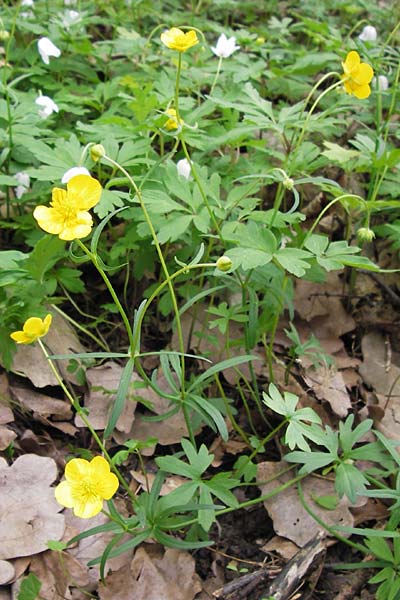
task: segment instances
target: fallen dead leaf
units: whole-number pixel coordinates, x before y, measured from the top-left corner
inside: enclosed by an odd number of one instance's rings
[[[0,486],[2,496],[0,506],[0,559],[7,559],[15,557],[27,556],[47,550],[47,540],[60,540],[64,532],[65,524],[63,515],[58,514],[61,509],[54,497],[54,491],[50,486],[57,477],[57,470],[56,463],[50,458],[42,457],[31,454],[26,454],[17,458],[10,467],[4,459],[0,459]]]
[[[160,491],[160,496],[164,496],[168,494],[176,489],[189,480],[182,477],[176,476],[172,476],[165,479]],[[151,491],[155,479],[155,475],[151,473],[147,473],[147,480],[142,472],[131,470],[130,473],[134,480],[138,482],[142,487],[144,491]]]
[[[275,536],[259,549],[266,553],[274,552],[287,561],[289,560],[298,552],[299,548],[296,544],[289,540],[280,536]]]
[[[193,600],[197,593],[201,591],[200,579],[195,572],[195,561],[189,553],[169,548],[164,551],[157,547],[153,547],[138,547],[131,564],[116,572],[112,572],[106,579],[106,585],[99,584],[99,596],[101,600]]]
[[[70,402],[54,398],[31,389],[18,386],[11,386],[10,391],[14,400],[17,400],[22,408],[33,411],[34,415],[32,416],[40,416],[45,418],[52,417],[57,420],[69,420],[72,416],[72,412]]]
[[[352,406],[349,394],[346,387],[342,374],[333,367],[320,366],[316,368],[314,367],[307,369],[304,379],[307,384],[314,392],[317,398],[328,402],[335,414],[342,418],[346,417]]]
[[[16,433],[7,427],[3,425],[0,425],[0,451],[5,449],[10,445],[12,441],[16,439],[17,435]]]
[[[320,532],[326,532],[309,514],[301,504],[296,485],[292,485],[283,492],[264,501],[264,505],[273,522],[276,534],[290,540],[301,547],[311,540]],[[330,525],[338,525],[352,527],[355,522],[349,508],[350,504],[347,498],[343,497],[335,510],[327,510],[321,507],[312,498],[318,496],[334,495],[334,483],[327,479],[311,475],[304,479],[301,484],[306,501],[319,518]],[[290,472],[278,476],[279,473],[288,467],[288,463],[282,461],[278,462],[263,462],[258,465],[257,480],[269,482],[259,486],[263,495],[271,492],[278,487],[290,480],[294,476]],[[364,504],[366,499],[360,498],[357,506]]]
[[[363,356],[363,362],[360,367],[359,371],[365,383],[373,388],[376,393],[377,405],[373,405],[369,406],[370,415],[374,420],[375,427],[385,435],[392,439],[399,439],[400,415],[400,368],[396,365],[389,362],[388,358],[387,345],[383,336],[376,332],[372,332],[365,335],[362,339],[361,345]]]
[[[71,598],[71,592],[70,587],[78,587],[83,588],[89,584],[89,576],[87,568],[82,565],[67,552],[55,552],[47,551],[34,556],[31,562],[30,571],[41,581],[40,598],[47,600],[63,600]]]
[[[5,585],[11,581],[12,581],[15,575],[15,571],[14,567],[11,562],[4,560],[0,560],[0,585]]]

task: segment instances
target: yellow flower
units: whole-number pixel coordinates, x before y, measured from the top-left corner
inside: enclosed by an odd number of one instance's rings
[[[90,518],[101,512],[103,505],[103,499],[108,500],[114,495],[118,488],[119,483],[116,475],[110,472],[109,463],[101,456],[95,456],[90,462],[84,459],[76,458],[68,462],[65,469],[65,476],[66,480],[58,484],[55,489],[55,497],[58,503],[68,508],[72,508],[75,515],[81,518]]]
[[[10,336],[16,343],[21,344],[30,344],[34,342],[38,339],[46,335],[48,331],[51,324],[52,318],[52,314],[47,314],[43,320],[37,317],[31,317],[26,320],[23,326],[23,331],[16,331],[10,334]]]
[[[346,60],[342,64],[344,72],[342,78],[345,90],[348,94],[353,95],[360,99],[365,99],[370,95],[371,91],[369,84],[373,77],[374,73],[372,68],[369,64],[361,62],[359,54],[355,51],[350,51],[347,55]]]
[[[178,123],[178,121],[177,114],[175,109],[171,108],[170,108],[165,111],[166,113],[170,118],[168,119],[164,125],[165,129],[170,130],[178,129],[178,127],[182,125],[184,123],[183,119],[180,118]]]
[[[195,45],[199,42],[196,32],[193,29],[185,33],[180,29],[175,27],[172,28],[162,33],[160,37],[164,45],[171,49],[183,52]]]
[[[60,239],[68,241],[86,237],[91,231],[93,222],[91,215],[86,211],[93,207],[99,202],[102,190],[100,183],[89,175],[77,175],[69,180],[67,184],[67,191],[59,188],[54,188],[52,194],[52,200],[49,207],[40,205],[35,208],[33,215],[42,229],[48,233],[58,235]]]

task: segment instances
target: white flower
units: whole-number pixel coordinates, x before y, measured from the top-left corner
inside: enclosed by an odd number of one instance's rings
[[[227,58],[237,50],[240,49],[240,46],[235,46],[236,38],[232,36],[228,39],[223,32],[218,39],[216,47],[211,47],[212,52],[218,57]]]
[[[375,41],[377,38],[377,31],[375,27],[370,25],[366,25],[363,29],[360,35],[358,36],[361,41]]]
[[[181,176],[188,180],[192,179],[191,174],[191,165],[188,160],[186,158],[179,160],[176,165],[178,173]]]
[[[59,109],[56,103],[52,99],[47,96],[41,96],[36,97],[35,103],[39,106],[43,107],[39,112],[40,117],[44,119],[51,115],[54,112],[59,112]]]
[[[62,19],[62,23],[63,27],[67,29],[72,25],[78,23],[81,19],[80,13],[74,10],[66,10]]]
[[[18,199],[20,199],[23,195],[29,188],[30,184],[30,179],[29,175],[25,172],[18,172],[14,174],[14,178],[16,179],[19,184],[15,189],[15,194]]]
[[[61,55],[60,49],[54,45],[50,39],[46,37],[43,37],[38,40],[38,50],[42,59],[45,64],[49,64],[49,56],[53,56],[57,58]]]
[[[66,171],[63,176],[61,180],[62,183],[64,184],[68,183],[69,180],[78,175],[89,175],[90,177],[90,172],[84,167],[73,167]]]
[[[389,83],[388,78],[384,75],[380,75],[376,78],[374,78],[374,84],[380,91],[384,91],[388,89],[389,87]]]
[[[34,6],[34,0],[22,0],[21,5],[22,6]]]
[[[64,5],[67,6],[72,6],[76,5],[77,0],[64,0]]]

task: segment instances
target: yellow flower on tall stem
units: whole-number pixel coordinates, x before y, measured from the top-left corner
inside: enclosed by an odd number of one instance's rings
[[[90,462],[84,459],[76,458],[69,461],[65,468],[65,476],[66,480],[58,484],[55,489],[55,497],[58,503],[68,508],[72,508],[75,515],[81,518],[90,518],[98,514],[103,509],[103,500],[109,500],[117,491],[119,484],[117,476],[110,472],[110,466],[106,459],[101,456],[95,456]]]
[[[359,99],[364,99],[370,96],[371,89],[369,84],[373,78],[374,72],[371,66],[367,63],[362,63],[359,54],[355,51],[350,51],[347,55],[346,59],[342,64],[344,72],[342,79],[345,90],[348,94],[356,96]]]
[[[18,344],[30,344],[36,342],[40,338],[46,335],[48,331],[51,324],[52,318],[52,314],[47,314],[43,320],[38,317],[31,317],[26,320],[23,326],[23,330],[13,332],[9,336]]]
[[[163,44],[169,48],[176,50],[180,52],[183,52],[196,45],[199,41],[196,33],[193,29],[185,33],[181,29],[174,27],[162,33],[160,37]]]
[[[93,223],[92,217],[87,211],[98,203],[101,196],[102,188],[99,182],[95,179],[88,175],[77,175],[69,180],[67,184],[67,190],[58,188],[54,188],[52,192],[52,200],[49,207],[41,205],[35,208],[33,215],[41,228],[48,233],[58,235],[61,240],[69,241],[86,237],[91,231]]]
[[[185,122],[180,117],[178,121],[177,112],[174,108],[170,108],[165,111],[166,113],[170,118],[165,122],[164,127],[168,131],[172,130],[177,129]]]

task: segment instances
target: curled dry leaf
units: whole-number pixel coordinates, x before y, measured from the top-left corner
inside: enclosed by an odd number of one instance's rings
[[[352,408],[350,397],[345,384],[342,374],[333,367],[320,366],[319,368],[308,368],[304,379],[313,391],[318,399],[327,401],[335,414],[342,418],[347,416],[348,412]]]
[[[99,596],[101,600],[193,600],[197,593],[201,591],[200,579],[195,572],[195,561],[189,553],[169,548],[164,552],[157,547],[140,547],[136,552],[131,564],[118,571],[112,573],[106,578],[105,585],[99,584]]]
[[[33,411],[34,415],[46,418],[52,417],[56,420],[70,419],[72,415],[71,404],[67,401],[61,400],[24,387],[16,386],[11,386],[10,390],[14,400],[17,400],[22,408]]]
[[[7,559],[15,557],[27,556],[47,550],[47,540],[60,540],[64,532],[65,524],[63,515],[58,514],[61,509],[54,497],[54,491],[50,486],[56,478],[57,474],[56,462],[52,459],[29,454],[18,457],[10,467],[4,459],[0,459],[0,486],[1,492],[0,515],[0,559]]]
[[[264,505],[274,524],[274,529],[277,535],[287,538],[302,547],[320,532],[324,532],[323,528],[309,515],[300,502],[296,485],[292,485],[283,492],[264,501]],[[303,492],[307,503],[311,506],[312,510],[325,522],[331,525],[338,525],[350,527],[354,526],[354,520],[349,508],[349,501],[343,496],[335,510],[327,510],[318,505],[312,497],[335,495],[334,483],[327,479],[310,475],[302,481]],[[264,462],[259,464],[257,477],[258,481],[269,481],[259,486],[263,495],[269,493],[292,478],[293,472],[286,473],[278,476],[281,471],[286,470],[289,464],[284,461],[278,462]],[[367,500],[360,498],[359,506]]]

